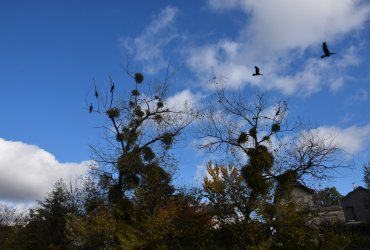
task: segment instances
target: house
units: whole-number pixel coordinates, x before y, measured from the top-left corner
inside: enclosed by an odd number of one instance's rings
[[[296,203],[299,210],[311,211],[316,217],[315,221],[322,223],[323,222],[329,222],[340,221],[349,223],[358,222],[370,222],[370,190],[362,187],[358,187],[350,192],[339,201],[338,205],[326,207],[319,206],[316,204],[314,204],[313,198],[314,190],[311,189],[297,182],[293,184],[291,192],[291,199]]]
[[[291,193],[290,193],[292,201],[296,202],[297,207],[302,208],[305,210],[309,210],[312,209],[314,204],[313,199],[314,190],[309,188],[302,184],[298,182],[295,182],[292,186]]]
[[[338,205],[323,207],[318,205],[314,203],[314,199],[313,196],[315,191],[298,182],[297,182],[292,185],[291,195],[291,199],[296,203],[298,210],[302,210],[308,212],[309,212],[310,216],[312,220],[310,220],[316,224],[320,223],[333,222],[344,222],[345,218],[342,207],[339,202]]]
[[[360,186],[356,188],[341,199],[341,205],[343,209],[346,222],[370,222],[370,190],[367,189]]]
[[[343,210],[340,204],[337,205],[324,207],[318,207],[316,211],[318,216],[317,217],[319,222],[321,223],[325,223],[330,222],[330,223],[337,222],[345,222],[345,218]]]

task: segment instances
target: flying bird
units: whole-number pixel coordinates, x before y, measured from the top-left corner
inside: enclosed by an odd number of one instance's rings
[[[255,68],[255,73],[253,73],[253,76],[263,75],[262,73],[261,75],[259,69],[256,65]]]
[[[92,113],[93,109],[93,105],[91,104],[89,108],[89,113]]]
[[[321,58],[328,57],[331,55],[336,54],[331,52],[330,52],[327,46],[326,42],[323,42],[322,47],[324,53],[325,54],[321,56]]]

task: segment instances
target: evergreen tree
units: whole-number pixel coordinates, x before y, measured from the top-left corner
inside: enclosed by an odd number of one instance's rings
[[[364,174],[363,180],[367,188],[370,189],[370,161],[369,163],[363,166],[363,176]]]
[[[339,205],[340,204],[339,201],[343,196],[339,193],[335,187],[328,187],[326,188],[315,192],[314,197],[315,200],[314,201],[319,207],[323,207]]]
[[[65,228],[67,216],[74,213],[77,208],[70,206],[70,196],[67,190],[67,188],[63,180],[59,180],[54,185],[53,189],[44,200],[38,202],[38,208],[30,209],[29,216],[27,223],[24,227],[18,227],[9,241],[14,249],[66,249],[68,245],[67,239],[65,233]]]

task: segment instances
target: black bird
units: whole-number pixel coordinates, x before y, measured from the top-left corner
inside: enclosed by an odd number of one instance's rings
[[[275,116],[278,116],[280,113],[280,108],[279,106],[276,112]]]
[[[331,55],[336,54],[331,52],[330,52],[327,46],[326,42],[323,42],[322,47],[324,53],[325,54],[321,56],[321,58],[328,57]]]
[[[93,109],[93,105],[91,104],[89,108],[89,113],[92,113]]]
[[[253,73],[253,76],[263,75],[264,74],[260,74],[259,69],[256,65],[255,68],[255,73]]]
[[[99,94],[95,85],[95,97],[98,98],[99,96]]]
[[[113,93],[115,89],[115,86],[113,81],[111,84],[110,92]]]

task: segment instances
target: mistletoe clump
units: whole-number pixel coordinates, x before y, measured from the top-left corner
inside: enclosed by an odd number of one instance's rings
[[[245,132],[241,132],[237,140],[238,143],[241,144],[247,142],[248,138],[246,133]]]
[[[280,130],[280,125],[276,123],[274,123],[271,128],[271,131],[275,133],[279,132]]]
[[[110,119],[114,119],[119,117],[120,113],[119,109],[117,108],[109,108],[106,112],[106,113]]]
[[[140,84],[141,83],[143,82],[144,78],[143,74],[141,73],[135,73],[135,77],[134,75],[135,79],[135,82]]]
[[[132,90],[131,94],[133,95],[131,96],[139,96],[140,94],[138,90],[137,89],[133,89],[135,90]]]

